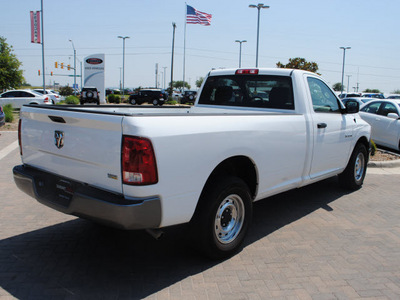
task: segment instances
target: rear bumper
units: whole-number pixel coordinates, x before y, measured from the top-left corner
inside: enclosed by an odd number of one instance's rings
[[[47,206],[64,213],[78,216],[84,218],[89,219],[115,227],[125,229],[137,229],[158,228],[161,222],[161,202],[159,197],[139,198],[129,198],[125,197],[121,194],[114,193],[90,186],[86,184],[57,176],[57,175],[24,165],[14,166],[13,172],[14,176],[14,180],[19,189],[34,198],[39,202]]]

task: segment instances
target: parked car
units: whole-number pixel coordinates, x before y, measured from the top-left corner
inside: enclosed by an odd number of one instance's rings
[[[195,100],[197,95],[197,91],[189,90],[187,90],[183,92],[182,97],[180,100],[181,103],[183,104],[191,102],[192,104]]]
[[[380,93],[362,93],[361,97],[374,98],[381,99],[385,99],[384,95]]]
[[[2,106],[0,106],[0,127],[4,125],[5,125],[5,114],[3,110]]]
[[[166,92],[160,89],[143,89],[129,96],[129,102],[133,105],[137,104],[140,105],[146,102],[151,103],[155,106],[159,105],[163,105],[168,98],[168,96]]]
[[[13,90],[5,92],[0,95],[0,105],[11,104],[15,108],[21,108],[25,104],[53,104],[49,96],[41,94],[31,90]]]
[[[348,101],[353,100],[358,102],[360,107],[366,103],[372,100],[373,100],[373,98],[357,97],[347,97],[341,100],[345,105]]]
[[[80,98],[80,104],[82,105],[86,103],[96,103],[94,104],[100,105],[100,101],[99,92],[96,87],[84,87],[82,90]]]
[[[396,150],[400,150],[400,100],[381,99],[383,100],[373,100],[365,104],[361,107],[360,114],[361,118],[370,124],[372,129],[371,134],[371,139],[377,144]]]
[[[46,89],[44,94],[49,96],[53,103],[54,104],[55,104],[61,101],[61,98],[59,94],[54,91]],[[34,91],[39,93],[42,94],[43,94],[43,89],[34,89]]]
[[[338,96],[340,99],[349,98],[357,97],[361,97],[361,93],[341,93],[343,94],[339,94]]]
[[[388,99],[400,99],[400,95],[391,95],[386,98]]]

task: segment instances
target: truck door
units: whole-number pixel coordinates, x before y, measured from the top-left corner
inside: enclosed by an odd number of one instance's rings
[[[310,178],[316,178],[336,171],[346,166],[352,142],[352,136],[354,124],[354,117],[347,114],[342,114],[340,104],[337,98],[328,86],[321,80],[315,77],[307,76],[307,82],[309,89],[310,97],[312,101],[312,107],[313,147],[313,153],[310,174]]]

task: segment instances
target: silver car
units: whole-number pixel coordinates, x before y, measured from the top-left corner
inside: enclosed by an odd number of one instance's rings
[[[25,104],[52,104],[52,101],[49,96],[41,94],[31,90],[11,90],[0,94],[0,105],[5,106],[3,105],[10,104],[15,108],[21,108]]]

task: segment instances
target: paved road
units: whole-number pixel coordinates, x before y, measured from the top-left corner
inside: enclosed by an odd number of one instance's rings
[[[184,233],[178,228],[170,228],[162,241],[156,241],[142,231],[130,232],[120,231],[95,225],[90,222],[61,214],[37,203],[14,187],[11,171],[12,167],[20,162],[18,151],[15,146],[16,133],[0,132],[0,184],[1,190],[0,207],[0,299],[242,299],[400,299],[400,201],[398,196],[399,172],[395,169],[369,169],[363,189],[353,193],[347,193],[339,188],[335,179],[331,179],[256,203],[254,221],[244,248],[239,254],[225,261],[209,261],[200,257],[185,244]]]

